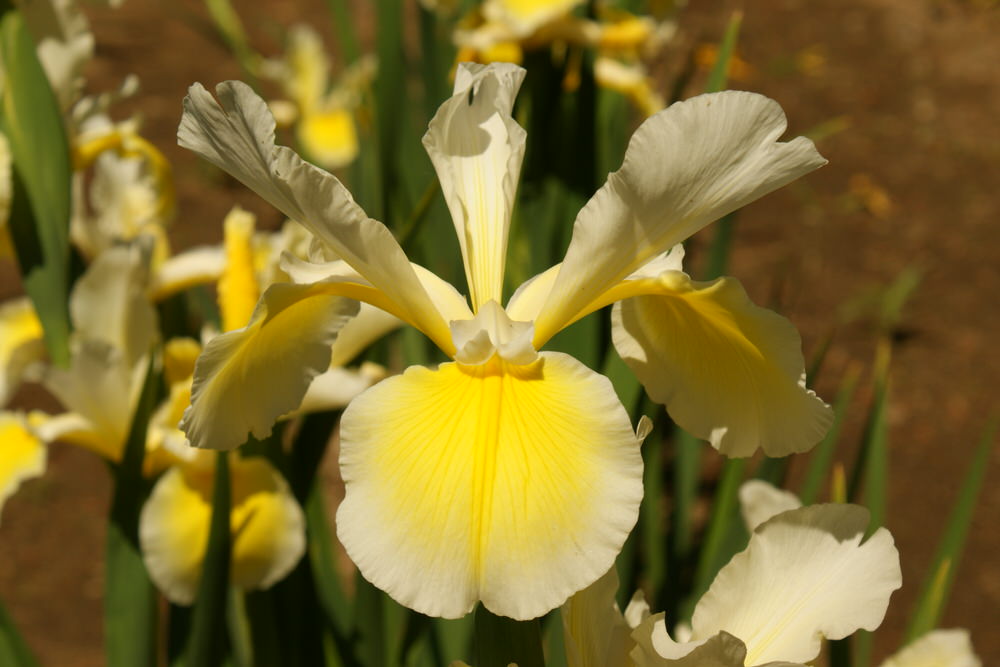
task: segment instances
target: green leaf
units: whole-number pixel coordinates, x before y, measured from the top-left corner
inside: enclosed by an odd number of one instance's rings
[[[228,452],[218,452],[213,487],[212,512],[208,542],[198,593],[192,615],[191,630],[186,655],[187,667],[216,667],[222,663],[227,651],[226,613],[228,602],[231,538],[230,531],[231,495]]]
[[[718,56],[706,83],[704,92],[709,93],[723,91],[727,85],[729,64],[735,49],[738,38],[742,20],[742,11],[735,11],[731,16],[718,52]]]
[[[71,165],[68,142],[59,105],[37,56],[35,45],[20,13],[4,1],[0,18],[0,60],[3,64],[4,79],[0,128],[8,139],[12,157],[13,194],[9,224],[25,288],[43,325],[45,342],[53,363],[65,367],[69,362],[68,340],[70,329],[68,302],[70,275],[69,223],[71,212]]]
[[[994,416],[987,425],[959,491],[959,493],[934,557],[933,564],[926,578],[906,632],[906,643],[937,627],[947,602],[961,557],[965,542],[977,506],[977,500],[982,489],[986,470],[993,450],[1000,421],[1000,417]]]
[[[0,604],[0,665],[12,667],[38,667],[38,663],[19,633],[13,621],[2,604]]]
[[[669,554],[667,586],[663,596],[665,609],[668,613],[668,618],[677,619],[680,608],[681,598],[689,592],[682,587],[693,579],[693,560],[692,556],[694,507],[701,477],[703,443],[676,425],[673,439],[674,447],[672,499],[669,539]]]
[[[830,470],[836,446],[845,417],[855,393],[860,376],[860,368],[855,366],[848,369],[843,380],[834,403],[834,420],[827,434],[818,446],[813,450],[803,484],[799,494],[803,504],[808,505],[816,502],[820,492],[830,475]]]
[[[148,494],[148,488],[142,473],[148,421],[159,399],[160,375],[151,356],[144,383],[132,421],[121,462],[112,467],[114,483],[107,537],[105,599],[105,636],[108,666],[113,667],[128,667],[141,664],[155,664],[157,612],[157,594],[144,565],[138,540],[139,514]]]
[[[259,87],[256,80],[259,69],[260,56],[250,45],[249,40],[239,15],[228,0],[205,0],[205,4],[210,16],[227,47],[232,51],[241,67],[244,75],[255,89]]]
[[[511,663],[515,663],[520,667],[544,667],[541,632],[539,620],[519,621],[495,615],[481,605],[475,610],[474,651],[474,663],[475,667],[506,667]]]

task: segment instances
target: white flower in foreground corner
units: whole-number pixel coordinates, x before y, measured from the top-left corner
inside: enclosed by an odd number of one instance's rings
[[[197,365],[192,405],[181,425],[195,446],[226,449],[241,445],[249,432],[265,438],[276,418],[298,406],[313,375],[328,368],[331,340],[351,311],[345,302],[355,298],[385,310],[424,333],[455,361],[435,368],[412,367],[359,395],[342,415],[340,462],[347,492],[337,516],[339,538],[365,577],[400,602],[426,614],[458,618],[481,602],[494,613],[524,620],[544,614],[606,573],[636,520],[642,492],[640,441],[609,381],[566,354],[539,351],[560,329],[607,305],[624,300],[615,310],[615,343],[655,399],[662,401],[682,425],[730,455],[748,455],[762,445],[772,456],[808,449],[823,436],[830,420],[829,409],[803,386],[798,334],[787,320],[753,305],[734,280],[694,283],[680,270],[676,245],[714,220],[825,163],[806,138],[780,143],[786,120],[778,104],[757,94],[738,92],[701,96],[673,106],[645,121],[631,140],[622,166],[579,213],[564,261],[521,286],[504,308],[500,306],[509,224],[526,138],[510,113],[525,70],[507,64],[462,65],[457,72],[454,95],[441,106],[424,138],[458,234],[472,303],[435,275],[409,261],[387,227],[366,215],[338,180],[274,143],[274,122],[264,102],[242,83],[228,81],[217,88],[221,105],[198,83],[189,90],[178,141],[239,179],[314,234],[340,261],[290,272],[315,283],[276,285],[265,292],[248,327],[213,339]]]
[[[948,629],[946,630],[933,630],[923,635],[902,649],[882,663],[880,667],[982,667],[982,662],[974,651],[968,630],[962,629]]]
[[[826,504],[799,508],[776,515],[756,528],[746,548],[723,567],[694,610],[689,640],[676,643],[667,632],[663,613],[649,617],[632,634],[638,645],[631,654],[639,667],[659,665],[734,667],[766,665],[799,665],[813,661],[819,655],[822,638],[840,639],[860,629],[873,630],[882,622],[892,592],[902,585],[898,554],[888,530],[880,528],[862,542],[870,516],[864,507],[842,504]]]

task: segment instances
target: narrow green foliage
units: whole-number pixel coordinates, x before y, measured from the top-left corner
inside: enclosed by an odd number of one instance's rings
[[[834,403],[834,420],[829,430],[824,438],[811,454],[809,464],[801,490],[799,495],[804,505],[808,505],[817,502],[821,490],[829,478],[835,450],[847,411],[855,394],[860,375],[860,367],[852,366],[846,373]]]
[[[658,596],[665,584],[668,560],[667,547],[665,536],[666,527],[664,480],[664,444],[663,435],[657,428],[646,439],[642,447],[642,452],[644,463],[644,493],[640,508],[639,526],[642,539],[642,564],[643,578],[646,589],[653,593],[650,603],[655,605]]]
[[[379,67],[375,87],[375,98],[376,128],[378,139],[379,178],[381,187],[381,219],[393,229],[399,222],[393,199],[399,188],[400,173],[396,163],[399,151],[399,142],[402,129],[400,109],[407,109],[407,101],[404,65],[407,61],[405,53],[402,26],[403,14],[400,0],[378,0],[374,3],[376,10],[376,45]]]
[[[356,61],[360,56],[361,52],[350,11],[350,3],[345,0],[327,0],[327,4],[332,16],[332,21],[340,50],[341,60],[348,63]]]
[[[213,489],[212,512],[207,550],[204,560],[198,594],[193,612],[186,664],[190,667],[215,667],[221,664],[227,652],[226,629],[225,623],[228,600],[231,541],[230,531],[231,493],[228,453],[219,452],[217,456]]]
[[[148,421],[159,399],[160,376],[156,368],[155,360],[151,358],[120,463],[112,466],[114,485],[106,543],[105,633],[107,664],[111,667],[127,667],[140,664],[154,664],[156,641],[156,612],[157,594],[143,563],[138,540],[139,514],[149,492],[142,473]]]
[[[367,667],[385,667],[389,664],[387,655],[388,641],[384,631],[386,598],[385,594],[370,583],[359,572],[355,578],[355,622],[354,635],[357,639],[357,653],[361,663]]]
[[[695,604],[708,588],[718,572],[746,543],[746,532],[739,514],[738,492],[743,479],[746,466],[746,459],[734,459],[726,459],[719,481],[709,521],[696,568],[692,594],[682,610],[682,619],[690,619]]]
[[[471,660],[473,636],[474,632],[474,614],[469,614],[462,618],[453,620],[447,619],[436,619],[434,626],[434,634],[444,660],[438,664],[447,665],[452,661],[460,659],[466,661]]]
[[[18,631],[13,621],[2,604],[0,604],[0,665],[12,667],[37,667],[38,663]]]
[[[861,495],[862,483],[864,483],[865,503],[870,509],[872,516],[869,534],[882,525],[885,515],[885,495],[887,480],[887,430],[886,417],[888,398],[889,370],[891,354],[891,342],[887,339],[881,339],[878,344],[874,374],[874,391],[866,422],[861,444],[851,472],[847,496],[849,502],[857,502]]]
[[[672,561],[678,564],[685,563],[690,558],[693,541],[693,509],[698,490],[701,473],[702,442],[679,427],[674,429],[673,496],[673,508],[671,526]]]
[[[722,91],[727,87],[729,65],[738,40],[742,19],[742,11],[736,11],[731,15],[722,41],[719,46],[718,57],[707,79],[704,92],[708,93]]]
[[[57,365],[65,367],[69,362],[68,342],[70,329],[68,308],[70,252],[68,235],[71,210],[71,160],[60,107],[36,54],[36,47],[21,15],[8,1],[0,5],[0,56],[4,77],[0,129],[8,140],[12,159],[13,192],[9,224],[25,289],[32,301],[44,329],[44,337],[51,360]]]
[[[519,621],[504,617],[496,616],[480,605],[475,611],[474,660],[473,664],[477,667],[506,667],[511,663],[515,663],[520,667],[544,667],[541,632],[539,620]]]
[[[227,603],[226,617],[229,641],[232,648],[232,667],[252,667],[256,664],[253,643],[252,632],[245,602],[245,594],[234,587],[230,587]]]
[[[226,45],[235,56],[243,71],[244,76],[253,87],[257,88],[257,73],[259,69],[260,57],[250,45],[248,37],[238,14],[233,7],[229,0],[205,0],[205,5],[219,33]]]
[[[1000,417],[994,416],[987,425],[959,491],[958,496],[936,551],[933,564],[926,578],[906,632],[906,642],[912,641],[921,635],[937,627],[948,599],[983,484],[990,457],[994,450],[997,432],[1000,425]]]

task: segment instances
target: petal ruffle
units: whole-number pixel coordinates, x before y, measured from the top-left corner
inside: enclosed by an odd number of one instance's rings
[[[178,132],[178,144],[195,152],[232,175],[288,216],[307,228],[378,290],[385,294],[403,313],[402,317],[440,344],[448,345],[447,323],[441,316],[415,274],[401,247],[383,224],[368,217],[341,183],[332,175],[304,161],[290,148],[274,145],[275,122],[265,102],[246,85],[234,80],[218,84],[216,89],[221,106],[201,84],[192,85],[184,102],[184,112]]]
[[[261,458],[240,459],[231,457],[231,579],[234,585],[244,589],[266,588],[284,577],[300,559],[305,550],[304,517],[286,482],[272,466]],[[212,507],[213,467],[176,466],[165,473],[157,483],[141,512],[139,530],[143,558],[152,579],[169,600],[177,604],[190,605],[196,597],[206,551]]]
[[[443,103],[431,121],[423,143],[434,165],[455,226],[463,258],[473,309],[491,300],[499,302],[501,298],[509,228],[517,184],[526,143],[526,133],[511,116],[515,97],[525,75],[525,70],[509,63],[498,63],[488,66],[462,62],[457,71],[453,96]]]
[[[652,399],[665,405],[672,418],[695,436],[709,440],[714,447],[727,456],[747,457],[761,447],[768,456],[781,456],[810,449],[825,435],[833,418],[829,407],[804,385],[804,365],[799,334],[788,320],[751,302],[737,280],[725,278],[707,283],[694,282],[681,271],[666,271],[657,278],[623,283],[634,293],[647,293],[617,303],[612,313],[614,346],[636,375]]]
[[[530,366],[513,366],[495,360],[481,367],[447,363],[434,370],[416,366],[375,386],[351,402],[342,418],[340,462],[347,494],[337,513],[338,536],[364,576],[402,603],[425,614],[455,618],[468,613],[479,599],[492,612],[521,620],[541,616],[607,572],[636,519],[642,493],[640,443],[609,381],[564,354],[546,353]]]
[[[889,532],[882,527],[862,542],[869,523],[869,512],[861,506],[830,504],[810,506],[782,513],[757,528],[747,548],[724,566],[696,607],[692,620],[692,642],[702,641],[723,630],[741,639],[747,646],[747,665],[761,665],[772,661],[811,662],[820,652],[821,638],[840,639],[860,629],[873,630],[882,622],[892,592],[901,586],[899,556]]]
[[[658,254],[665,252],[714,220],[825,164],[810,140],[800,137],[788,142],[777,142],[787,126],[784,114],[777,102],[757,94],[735,91],[702,95],[673,105],[645,121],[631,138],[621,169],[613,173],[577,216],[570,245],[543,312],[536,322],[536,348],[573,320],[594,300]]]
[[[180,426],[194,446],[215,449],[231,449],[243,444],[249,432],[261,439],[267,437],[275,420],[297,408],[314,377],[329,368],[331,348],[337,333],[358,310],[358,302],[338,295],[338,289],[344,283],[323,282],[310,285],[276,284],[266,290],[246,328],[222,334],[210,341],[196,364],[191,406],[185,413]]]

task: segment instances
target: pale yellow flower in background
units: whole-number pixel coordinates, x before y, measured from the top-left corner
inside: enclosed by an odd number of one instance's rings
[[[761,447],[774,456],[807,449],[820,439],[831,421],[828,407],[804,387],[799,338],[789,321],[753,305],[732,279],[696,284],[680,270],[678,244],[713,220],[824,164],[807,138],[778,142],[786,127],[779,105],[757,94],[731,92],[698,97],[656,114],[635,132],[622,165],[579,213],[564,261],[524,284],[501,308],[508,230],[526,137],[510,114],[525,71],[512,65],[464,65],[459,68],[453,97],[443,103],[424,138],[457,232],[470,293],[468,302],[450,285],[408,260],[388,229],[365,214],[337,179],[274,143],[274,122],[265,103],[243,84],[228,81],[217,88],[221,104],[198,84],[190,88],[178,141],[232,174],[313,233],[336,260],[318,266],[289,260],[289,273],[304,283],[274,285],[265,291],[247,327],[214,338],[196,365],[192,404],[181,425],[195,446],[227,449],[268,434],[275,419],[298,407],[314,375],[329,367],[331,341],[354,313],[353,299],[381,308],[426,334],[454,361],[433,368],[413,367],[368,389],[350,403],[342,418],[340,462],[347,495],[338,512],[338,536],[365,577],[406,605],[427,614],[457,618],[480,602],[497,614],[523,619],[542,615],[606,573],[636,520],[642,492],[641,442],[609,381],[566,354],[539,350],[557,331],[615,301],[614,343],[655,400],[664,401],[679,423],[729,455],[747,456]]]
[[[663,613],[648,617],[632,634],[638,645],[630,654],[638,667],[666,665],[736,667],[767,665],[801,665],[812,662],[819,655],[822,639],[841,639],[860,629],[873,630],[882,622],[892,592],[902,586],[898,553],[887,530],[879,527],[868,539],[863,539],[869,523],[868,510],[856,505],[830,504],[809,506],[779,513],[756,527],[746,548],[725,565],[695,607],[689,636],[677,642],[668,634]]]
[[[287,100],[275,100],[270,103],[275,116],[282,126],[294,126],[297,141],[306,155],[317,164],[328,169],[336,169],[347,165],[356,158],[359,148],[354,114],[361,101],[361,92],[370,84],[375,72],[375,61],[371,56],[363,58],[343,72],[336,84],[331,82],[331,62],[316,31],[306,25],[298,25],[289,30],[287,50],[283,61],[266,61],[263,74],[282,84]]]
[[[975,654],[969,633],[966,629],[939,629],[928,632],[915,640],[881,663],[881,667],[982,667],[982,660]]]
[[[47,454],[45,445],[32,431],[24,415],[0,410],[0,518],[2,518],[2,509],[7,499],[14,494],[24,481],[42,475],[45,471]]]

